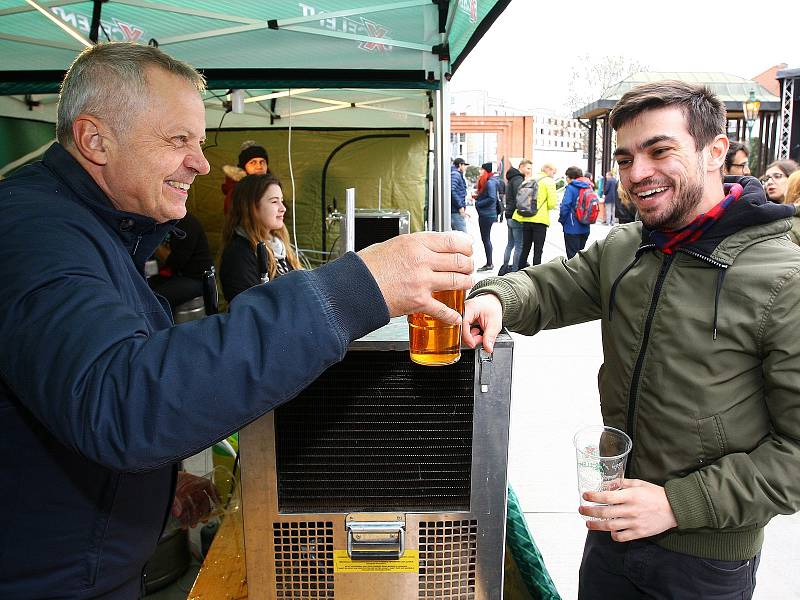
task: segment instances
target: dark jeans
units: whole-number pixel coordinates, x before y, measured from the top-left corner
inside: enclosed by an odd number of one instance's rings
[[[541,264],[541,259],[547,231],[547,226],[542,223],[523,223],[523,238],[522,247],[516,266],[515,271],[526,266],[528,255],[533,245],[533,259],[530,265],[536,265]]]
[[[482,241],[486,256],[486,265],[493,265],[492,253],[493,249],[490,237],[492,225],[497,222],[497,217],[487,217],[479,216],[479,227]]]
[[[513,267],[518,261],[523,241],[522,236],[523,228],[523,224],[507,216],[506,221],[508,232],[508,238],[507,245],[504,252],[503,264],[511,267],[511,271],[517,270]]]
[[[692,600],[748,600],[752,597],[756,582],[755,577],[760,555],[748,560],[732,561],[705,559],[666,550],[651,542],[643,540],[622,543],[613,541],[608,532],[591,531],[587,535],[580,571],[578,600]]]
[[[572,257],[585,247],[589,234],[570,234],[564,233],[565,246],[567,257],[568,259]]]

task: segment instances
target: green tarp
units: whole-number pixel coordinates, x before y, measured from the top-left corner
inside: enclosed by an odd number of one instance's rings
[[[381,208],[410,210],[412,230],[423,229],[423,210],[425,194],[427,134],[419,130],[292,130],[291,172],[294,176],[294,195],[292,189],[288,149],[289,132],[285,130],[221,131],[217,139],[218,145],[207,149],[205,154],[212,166],[210,175],[196,178],[187,207],[204,223],[213,252],[218,252],[223,220],[223,196],[220,187],[224,180],[223,165],[235,165],[241,141],[253,140],[268,149],[270,171],[282,180],[287,205],[290,212],[286,218],[287,225],[292,232],[292,210],[296,211],[298,246],[302,249],[321,250],[323,209],[321,193],[323,165],[333,150],[342,143],[364,135],[401,135],[405,137],[369,138],[349,144],[336,153],[328,166],[326,182],[325,209],[336,201],[338,210],[344,211],[345,188],[356,188],[356,208],[377,208],[379,192]],[[329,251],[336,237],[337,228],[331,228],[326,244]]]

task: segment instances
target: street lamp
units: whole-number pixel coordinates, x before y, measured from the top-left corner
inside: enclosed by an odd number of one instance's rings
[[[748,131],[748,140],[751,140],[752,136],[752,129],[755,122],[757,120],[760,109],[760,101],[756,99],[755,92],[754,90],[750,90],[748,99],[743,104],[743,111]]]

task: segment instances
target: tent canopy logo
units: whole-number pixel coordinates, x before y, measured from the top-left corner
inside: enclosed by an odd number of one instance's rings
[[[144,30],[134,25],[117,20],[112,18],[112,22],[101,20],[101,27],[99,33],[99,38],[107,37],[111,41],[121,41],[138,42],[143,36]],[[50,8],[51,12],[73,28],[85,34],[88,40],[90,31],[91,17],[87,15],[77,12],[69,12],[61,7],[55,6]]]
[[[389,38],[390,30],[384,25],[363,17],[356,19],[345,17],[325,17],[323,12],[319,21],[319,27],[341,33],[363,35],[374,38]],[[357,44],[359,49],[369,52],[387,52],[392,50],[393,46],[375,41],[362,41]],[[303,16],[314,16],[320,12],[317,8],[308,4],[298,3]]]
[[[471,23],[476,23],[478,19],[478,0],[458,0],[458,8],[463,12],[468,15]]]

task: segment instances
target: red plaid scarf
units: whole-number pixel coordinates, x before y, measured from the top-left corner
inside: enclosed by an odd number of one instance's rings
[[[690,223],[684,227],[676,230],[652,231],[649,238],[651,242],[655,243],[659,250],[666,254],[671,254],[681,247],[692,243],[700,239],[709,228],[720,219],[727,208],[741,196],[744,188],[739,184],[733,184],[730,188],[728,195],[719,203],[705,213],[699,215]]]

